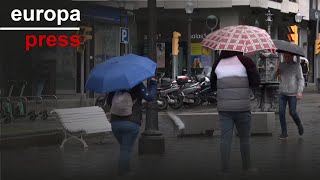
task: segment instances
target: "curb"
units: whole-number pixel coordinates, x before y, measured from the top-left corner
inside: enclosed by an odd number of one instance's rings
[[[0,148],[14,148],[21,147],[38,146],[42,146],[55,145],[61,143],[63,136],[61,129],[53,129],[49,130],[42,130],[30,133],[20,134],[13,136],[1,137],[0,144]]]
[[[52,145],[60,145],[64,137],[63,133],[62,128],[58,128],[56,129],[52,129],[33,131],[35,132],[22,133],[14,135],[6,135],[6,137],[1,137],[0,144],[0,149],[13,148],[19,148],[24,147],[22,148],[31,147],[49,146]],[[112,134],[110,133],[97,133],[95,134],[89,134],[84,137],[84,139],[101,138],[106,136],[108,134]]]

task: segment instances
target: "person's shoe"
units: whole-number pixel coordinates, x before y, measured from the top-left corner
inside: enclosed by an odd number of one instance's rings
[[[284,140],[288,139],[288,134],[286,134],[282,133],[279,137],[280,140]]]
[[[299,135],[302,136],[304,132],[304,129],[301,123],[298,127]]]

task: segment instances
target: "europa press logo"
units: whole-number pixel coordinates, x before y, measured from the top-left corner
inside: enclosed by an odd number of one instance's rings
[[[52,27],[0,27],[0,30],[5,31],[67,31],[72,31],[83,32],[83,27],[61,27],[62,23],[66,21],[80,22],[81,20],[80,10],[76,9],[73,9],[69,11],[65,9],[59,9],[55,10],[51,9],[25,9],[21,10],[19,9],[15,9],[11,11],[11,20],[15,22],[19,22],[23,21],[28,22],[39,22],[44,20],[48,22],[56,22],[56,26]],[[25,47],[26,51],[30,50],[34,47],[43,47],[45,44],[49,47],[54,47],[56,46],[65,47],[69,46],[74,47],[79,47],[85,39],[92,39],[86,35],[78,33],[71,35],[63,35],[44,34],[40,35],[28,34],[25,37]],[[91,31],[92,29],[88,30]]]

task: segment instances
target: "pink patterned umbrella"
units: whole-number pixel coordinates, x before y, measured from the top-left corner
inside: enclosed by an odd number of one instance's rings
[[[276,47],[273,42],[269,34],[264,30],[257,27],[241,25],[233,26],[225,27],[211,33],[205,37],[201,43],[203,47],[216,50],[223,50],[236,51],[240,52],[247,53],[263,50],[269,51],[270,52],[275,53]]]

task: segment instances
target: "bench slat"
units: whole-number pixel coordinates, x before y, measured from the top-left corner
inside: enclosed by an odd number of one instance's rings
[[[107,117],[106,116],[98,115],[93,115],[95,116],[90,116],[86,117],[80,116],[73,117],[71,116],[67,117],[59,116],[63,119],[60,121],[64,122],[75,121],[86,121],[90,120],[90,122],[100,121],[104,121]]]
[[[83,130],[87,132],[87,133],[91,133],[89,132],[96,129],[101,129],[102,131],[100,132],[106,132],[111,131],[111,125],[109,126],[105,123],[89,124],[73,123],[71,125],[70,123],[62,125],[68,130],[76,132],[75,131]]]
[[[95,112],[95,111],[100,112],[101,112],[104,110],[102,109],[101,108],[97,106],[92,106],[94,107],[89,107],[75,108],[59,109],[54,109],[54,111],[59,112],[61,114],[65,114],[80,113]]]

